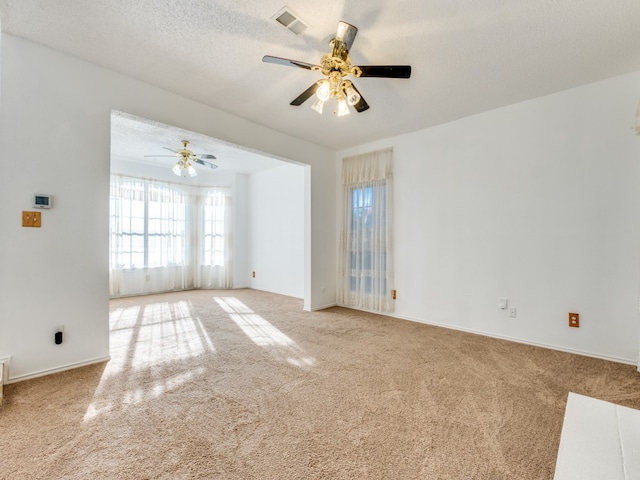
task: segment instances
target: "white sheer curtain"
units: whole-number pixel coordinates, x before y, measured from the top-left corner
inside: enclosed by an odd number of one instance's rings
[[[233,257],[231,228],[232,224],[231,216],[232,212],[231,189],[226,186],[202,190],[199,197],[201,222],[201,229],[198,236],[201,247],[199,249],[199,269],[197,270],[196,287],[201,288],[231,288],[233,284]]]
[[[340,246],[338,272],[339,276],[337,296],[339,304],[379,312],[393,312],[393,302],[391,292],[393,288],[392,235],[392,149],[385,149],[343,159],[342,177],[344,210],[340,239]]]
[[[173,184],[112,174],[111,180],[110,215],[110,296],[117,296],[187,289],[193,287],[193,276],[188,259],[191,254],[191,238],[188,226],[192,199],[187,190]]]
[[[231,210],[231,189],[227,187],[196,187],[119,175],[111,175],[110,220],[110,296],[115,297],[196,288],[228,288],[232,287]]]

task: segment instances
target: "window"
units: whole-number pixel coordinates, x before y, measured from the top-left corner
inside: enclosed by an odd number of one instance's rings
[[[131,295],[194,288],[232,288],[231,227],[231,189],[227,187],[194,187],[112,174],[110,205],[110,296]]]
[[[347,306],[352,306],[374,311],[387,312],[394,310],[390,292],[392,287],[391,236],[391,166],[392,150],[383,150],[344,159],[342,177],[344,205],[340,244],[338,295],[338,303]]]
[[[379,232],[386,230],[386,182],[375,186],[365,186],[351,188],[351,225],[350,266],[351,274],[350,289],[355,292],[361,289],[368,294],[375,292],[386,295],[387,291],[386,272],[386,262],[387,254],[386,237],[379,237]]]
[[[187,195],[173,187],[131,178],[112,185],[111,204],[111,268],[128,269],[179,266],[184,265],[186,261],[187,233],[186,225],[187,217]]]
[[[135,192],[136,185],[130,185],[132,191],[126,193],[132,197],[111,197],[111,246],[111,268],[145,268],[145,225],[146,221],[144,192]],[[114,215],[114,212],[119,212],[119,215]],[[139,199],[136,193],[140,194]]]
[[[203,223],[202,227],[203,237],[203,257],[202,264],[210,266],[219,266],[224,265],[225,254],[226,247],[225,242],[226,238],[225,231],[227,208],[225,192],[219,191],[210,191],[205,194],[203,205]]]

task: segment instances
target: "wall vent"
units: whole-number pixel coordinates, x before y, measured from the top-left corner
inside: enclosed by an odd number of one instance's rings
[[[298,35],[302,33],[308,28],[308,24],[304,21],[295,13],[288,7],[285,6],[271,18],[284,27],[288,30],[296,35]]]

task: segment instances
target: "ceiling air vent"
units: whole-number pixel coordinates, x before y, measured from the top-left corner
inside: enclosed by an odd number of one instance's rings
[[[272,17],[276,22],[283,26],[296,35],[298,35],[302,33],[308,28],[308,24],[302,20],[299,16],[292,11],[292,10],[285,6],[277,13]]]

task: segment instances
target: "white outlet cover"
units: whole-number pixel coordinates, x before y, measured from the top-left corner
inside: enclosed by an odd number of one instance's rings
[[[516,318],[517,314],[517,312],[516,307],[510,307],[509,310],[509,316],[512,318]]]
[[[508,303],[508,299],[506,298],[499,298],[498,301],[498,308],[503,310],[507,308]]]

